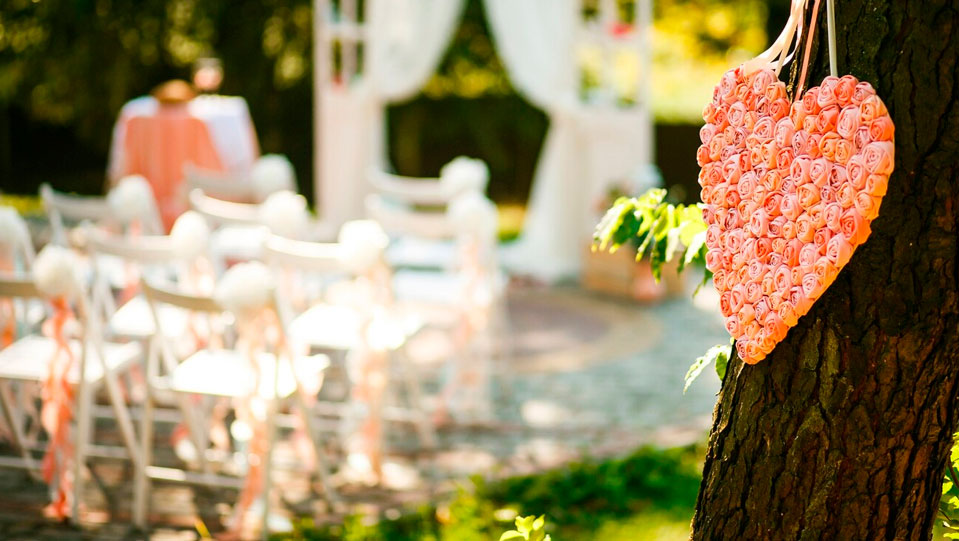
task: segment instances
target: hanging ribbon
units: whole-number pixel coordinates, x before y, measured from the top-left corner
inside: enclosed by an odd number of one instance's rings
[[[73,390],[67,378],[75,360],[65,333],[65,326],[75,318],[67,302],[62,296],[51,300],[54,315],[43,324],[43,331],[45,335],[55,341],[56,347],[49,364],[49,371],[42,387],[42,398],[41,423],[50,438],[42,464],[42,474],[45,481],[53,486],[54,493],[53,500],[46,510],[50,514],[60,520],[70,515],[70,501],[73,483],[72,477],[74,456],[74,451],[69,434],[72,416]]]

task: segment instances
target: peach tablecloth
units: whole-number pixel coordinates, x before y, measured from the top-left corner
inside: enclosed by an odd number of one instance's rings
[[[227,172],[242,172],[248,170],[259,153],[256,137],[245,100],[239,97],[201,96],[185,104],[160,105],[151,97],[138,98],[127,103],[122,110],[114,130],[108,169],[109,179],[114,182],[124,175],[139,174],[147,178],[153,188],[165,226],[169,229],[175,220],[187,207],[183,178],[183,165],[190,162],[203,169]]]

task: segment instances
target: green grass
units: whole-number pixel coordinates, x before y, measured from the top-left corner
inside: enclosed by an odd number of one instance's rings
[[[610,460],[577,462],[553,471],[490,482],[477,478],[471,479],[450,499],[425,505],[394,519],[356,515],[348,517],[343,524],[316,526],[309,520],[300,521],[294,534],[274,537],[275,540],[348,541],[479,541],[496,540],[504,530],[511,529],[513,517],[519,515],[547,515],[547,529],[555,541],[679,540],[688,538],[690,520],[701,476],[699,462],[702,449],[687,447],[664,450],[645,447],[624,458]]]

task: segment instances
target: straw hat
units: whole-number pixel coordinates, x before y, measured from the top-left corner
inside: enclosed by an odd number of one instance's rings
[[[169,104],[186,103],[196,97],[196,93],[190,84],[182,80],[176,79],[162,83],[151,90],[151,95],[162,104]]]

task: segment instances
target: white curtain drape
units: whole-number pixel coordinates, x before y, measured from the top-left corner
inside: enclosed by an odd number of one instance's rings
[[[317,166],[318,181],[316,189],[320,218],[328,225],[337,228],[345,221],[364,216],[363,200],[370,191],[367,176],[368,167],[384,162],[384,108],[388,103],[404,100],[414,95],[435,71],[458,25],[465,0],[373,0],[368,2],[364,45],[365,67],[356,80],[337,85],[324,80],[320,69],[315,69],[318,101]],[[322,49],[324,25],[334,23],[318,20],[315,29],[318,54],[331,54]],[[324,2],[316,1],[315,6],[318,18],[326,16],[319,8]]]
[[[504,250],[503,261],[511,270],[530,274],[549,281],[576,274],[580,268],[593,228],[602,209],[598,208],[611,181],[634,177],[641,164],[648,163],[648,121],[642,108],[619,109],[589,108],[578,100],[578,70],[575,47],[580,17],[580,2],[572,0],[483,0],[496,49],[515,88],[530,102],[546,111],[550,118],[550,126],[537,166],[522,232],[519,239]]]

